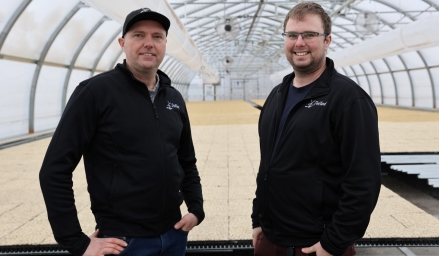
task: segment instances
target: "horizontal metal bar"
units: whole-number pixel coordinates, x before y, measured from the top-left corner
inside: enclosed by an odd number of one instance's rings
[[[52,136],[55,130],[56,129],[51,129],[53,130],[49,130],[37,133],[24,135],[25,136],[15,137],[4,141],[0,141],[0,150],[3,149],[23,144],[42,139]]]
[[[197,253],[228,252],[232,253],[239,251],[253,251],[252,240],[231,240],[227,241],[189,241],[187,247],[187,254]],[[402,247],[400,246],[409,247],[439,247],[439,237],[434,237],[432,238],[371,238],[367,239],[363,238],[356,242],[356,247]],[[0,255],[70,255],[67,251],[62,249],[57,245],[20,245],[0,246]]]

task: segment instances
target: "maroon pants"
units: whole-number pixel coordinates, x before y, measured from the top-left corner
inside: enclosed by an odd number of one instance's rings
[[[254,250],[254,255],[257,256],[286,256],[288,247],[277,245],[268,240],[262,232],[257,241]],[[295,256],[316,256],[316,253],[306,254],[300,250],[304,247],[294,247],[293,250],[294,251],[292,255]],[[354,245],[350,245],[342,256],[352,256],[356,255],[356,251]]]

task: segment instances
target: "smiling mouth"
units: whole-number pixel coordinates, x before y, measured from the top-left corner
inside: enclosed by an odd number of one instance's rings
[[[293,52],[298,56],[304,56],[310,53],[308,52]]]
[[[154,54],[150,53],[142,53],[139,55],[146,56],[156,56]]]

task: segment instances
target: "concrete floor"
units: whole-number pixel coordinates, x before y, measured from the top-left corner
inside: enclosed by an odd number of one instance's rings
[[[439,255],[439,248],[437,247],[381,247],[377,248],[356,248],[357,254],[355,255],[360,256],[384,255],[389,256],[415,256],[435,255],[435,256]]]
[[[439,201],[438,199],[427,194],[420,190],[415,188],[400,180],[387,175],[382,175],[382,184],[397,194],[416,206],[422,209],[428,213],[439,219]]]
[[[391,190],[411,203],[416,206],[439,219],[439,200],[413,187],[402,181],[384,174],[382,177],[382,184]],[[439,247],[383,247],[357,248],[357,255],[406,255],[410,256],[419,255],[439,255]]]

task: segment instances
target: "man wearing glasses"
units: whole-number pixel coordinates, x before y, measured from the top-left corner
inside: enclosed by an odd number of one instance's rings
[[[354,82],[336,71],[332,60],[326,57],[326,52],[331,42],[331,19],[321,6],[315,3],[300,3],[289,12],[284,23],[285,55],[295,71],[283,79],[282,83],[275,87],[268,97],[261,112],[259,123],[259,128],[261,159],[257,182],[256,197],[253,203],[252,221],[253,225],[253,245],[255,249],[255,255],[315,255],[319,256],[334,255],[355,255],[354,243],[363,236],[378,198],[381,183],[379,142],[377,113],[376,108],[370,97]]]

